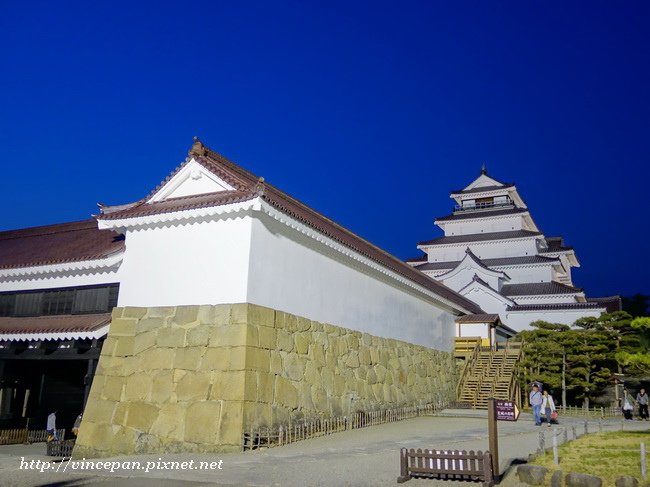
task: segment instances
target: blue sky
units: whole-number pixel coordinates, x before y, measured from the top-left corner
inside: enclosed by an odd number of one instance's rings
[[[65,2],[3,0],[0,4],[0,108],[0,156],[4,173],[0,202],[0,230],[88,218],[98,202],[117,204],[140,199],[183,160],[195,134],[211,147],[376,244],[402,258],[418,255],[417,242],[441,235],[432,218],[450,213],[453,205],[447,193],[472,181],[486,161],[489,174],[503,181],[516,183],[540,228],[549,236],[562,235],[576,250],[583,267],[574,271],[574,281],[591,295],[650,293],[648,201],[650,112],[650,4],[646,2],[324,2],[297,1],[277,2]]]

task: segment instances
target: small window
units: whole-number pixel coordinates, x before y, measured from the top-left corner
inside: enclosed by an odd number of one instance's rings
[[[15,303],[15,294],[0,294],[0,316],[6,317],[14,315]]]
[[[71,314],[74,297],[74,290],[70,289],[64,289],[62,290],[57,290],[47,291],[43,293],[42,308],[42,315],[52,315]]]
[[[41,307],[43,292],[30,292],[28,293],[21,293],[16,295],[15,309],[14,314],[16,316],[37,316],[41,314]]]
[[[77,289],[74,302],[73,313],[84,314],[82,313],[104,312],[108,311],[109,299],[109,287],[96,287],[94,288]]]

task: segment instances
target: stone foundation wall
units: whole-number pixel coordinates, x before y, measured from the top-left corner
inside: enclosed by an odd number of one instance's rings
[[[137,453],[233,451],[240,449],[242,432],[257,426],[284,424],[296,419],[335,416],[390,407],[454,400],[458,374],[451,354],[395,340],[377,337],[250,304],[149,308],[116,308],[92,386],[74,454],[87,457]]]

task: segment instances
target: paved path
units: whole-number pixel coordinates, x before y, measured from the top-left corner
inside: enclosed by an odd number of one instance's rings
[[[44,445],[21,445],[0,447],[0,484],[25,487],[52,484],[76,486],[89,485],[125,487],[130,486],[216,485],[229,486],[394,486],[399,472],[398,452],[401,447],[477,450],[485,450],[488,446],[486,412],[453,410],[444,412],[434,417],[423,417],[336,434],[295,443],[281,447],[243,453],[219,454],[202,454],[148,455],[112,458],[118,462],[138,460],[145,466],[147,462],[168,461],[221,462],[221,469],[207,470],[167,470],[137,471],[119,470],[112,473],[96,472],[73,473],[62,464],[58,472],[42,472],[20,469],[21,457],[26,460],[52,460],[43,455]],[[550,428],[534,426],[530,415],[522,414],[518,422],[499,422],[500,463],[502,472],[515,460],[524,460],[538,448],[538,434],[540,428],[549,433],[564,426],[575,425],[580,434],[584,430],[584,420],[563,418],[563,425]],[[439,482],[413,479],[406,486],[475,485],[461,482]],[[625,429],[650,429],[650,423],[629,422],[624,424]],[[622,420],[609,420],[604,423],[606,430],[620,429]],[[590,421],[590,431],[598,430],[598,421]],[[515,480],[508,476],[503,484],[515,485]]]

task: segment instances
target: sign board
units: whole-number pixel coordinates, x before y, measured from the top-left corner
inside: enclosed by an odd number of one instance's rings
[[[513,401],[496,400],[496,420],[501,421],[517,421],[520,412],[516,405]]]

